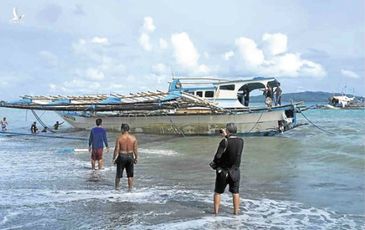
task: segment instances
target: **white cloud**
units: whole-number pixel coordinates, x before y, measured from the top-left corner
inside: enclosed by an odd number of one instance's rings
[[[263,36],[262,41],[263,39],[263,50],[266,56],[267,55],[276,55],[284,53],[287,51],[287,37],[285,34],[279,33],[271,34],[265,33]]]
[[[100,37],[96,36],[91,39],[91,43],[106,45],[109,44],[108,38],[104,37]]]
[[[150,41],[150,35],[156,28],[151,17],[146,17],[145,16],[144,21],[142,28],[142,31],[138,41],[142,48],[147,51],[151,51],[152,49],[152,45]],[[161,47],[161,42],[160,45]]]
[[[90,68],[86,69],[86,77],[91,80],[99,81],[104,79],[105,77],[103,72],[98,69],[93,68]]]
[[[42,50],[44,51],[40,51],[39,54],[41,58],[44,62],[46,62],[47,65],[51,67],[54,67],[58,65],[58,57],[54,54],[48,51]]]
[[[161,49],[167,49],[168,47],[168,42],[164,39],[160,38],[159,43]]]
[[[188,34],[184,32],[180,33],[176,33],[171,35],[171,42],[174,50],[174,54],[177,64],[181,67],[186,71],[191,71],[195,73],[202,73],[204,74],[209,72],[209,68],[205,65],[201,65],[198,63],[199,57],[200,56],[191,40]]]
[[[151,17],[144,17],[144,21],[143,28],[144,32],[153,32],[156,28],[153,22],[153,18]]]
[[[341,69],[341,74],[346,77],[356,79],[360,78],[360,76],[356,73],[352,71],[343,69]]]
[[[250,68],[251,69],[253,69],[260,65],[264,62],[264,56],[263,51],[259,49],[254,41],[248,38],[244,37],[239,37],[241,38],[236,39],[235,43],[242,58],[244,62],[244,65]]]
[[[172,44],[174,49],[174,52],[177,63],[184,67],[188,68],[192,68],[196,66],[199,58],[199,55],[190,39],[188,34],[183,32],[184,33],[180,33],[172,34],[171,39]]]
[[[143,33],[140,35],[139,42],[139,43],[143,48],[144,49],[147,51],[150,51],[152,48],[152,46],[150,42],[150,38],[148,34],[147,33]]]
[[[299,53],[291,53],[287,52],[287,39],[286,35],[279,33],[275,34],[264,34],[263,39],[263,49],[259,48],[254,40],[244,37],[237,38],[235,42],[239,55],[240,61],[237,67],[239,70],[251,72],[252,73],[269,75],[291,77],[305,76],[318,77],[322,77],[327,74],[324,68],[319,64],[309,60],[303,59]],[[227,52],[224,57],[228,57],[230,53]]]
[[[234,52],[233,51],[229,51],[223,54],[223,59],[227,61],[228,61],[234,56]]]

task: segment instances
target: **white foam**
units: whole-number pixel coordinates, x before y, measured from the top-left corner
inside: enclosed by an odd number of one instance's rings
[[[174,151],[175,150],[163,149],[150,149],[140,148],[139,151],[144,154],[148,156],[149,155],[154,155],[171,156],[178,155],[178,152]]]
[[[112,202],[127,202],[143,204],[158,204],[163,205],[170,201],[181,202],[186,205],[190,204],[192,209],[197,210],[201,209],[201,206],[205,206],[200,214],[193,218],[182,220],[171,219],[171,222],[166,222],[166,218],[163,218],[165,222],[154,225],[145,224],[141,224],[130,226],[131,229],[144,229],[148,228],[157,229],[219,229],[223,228],[246,229],[267,228],[314,229],[352,229],[359,228],[359,223],[356,223],[354,219],[348,216],[339,214],[329,210],[305,206],[304,204],[290,201],[279,201],[268,199],[241,199],[241,214],[236,216],[230,214],[232,210],[232,199],[230,195],[226,194],[222,194],[221,210],[221,214],[215,217],[212,213],[204,214],[205,209],[212,209],[212,194],[208,191],[204,192],[182,189],[177,186],[171,187],[142,188],[137,189],[132,192],[109,190],[65,190],[15,189],[10,192],[4,192],[0,191],[0,203],[5,206],[21,207],[52,203],[65,203],[84,200],[98,200]],[[174,214],[174,210],[166,210],[160,213],[152,212],[144,214],[147,216],[169,216]],[[3,222],[8,220],[4,218]]]

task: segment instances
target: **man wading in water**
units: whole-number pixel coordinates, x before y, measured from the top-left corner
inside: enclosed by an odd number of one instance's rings
[[[232,194],[233,198],[233,203],[234,209],[233,213],[237,215],[239,211],[239,206],[240,200],[239,195],[240,169],[241,157],[243,149],[244,143],[243,139],[233,135],[237,133],[237,126],[233,123],[229,123],[226,125],[226,129],[221,130],[221,134],[225,137],[220,143],[216,154],[213,161],[210,164],[211,167],[216,170],[215,194],[214,195],[214,214],[218,214],[220,206],[221,196],[225,189],[228,184],[229,186],[229,190]]]
[[[106,148],[107,152],[109,152],[109,150],[107,138],[105,129],[101,127],[102,123],[102,119],[98,118],[97,120],[96,118],[96,127],[92,128],[90,132],[89,141],[89,151],[91,154],[91,160],[92,170],[95,170],[95,163],[97,160],[98,164],[98,169],[102,169],[103,167],[103,153],[104,143]]]
[[[118,190],[119,188],[120,180],[123,176],[124,167],[126,170],[128,181],[128,188],[130,192],[132,190],[133,184],[134,164],[138,163],[137,162],[138,156],[137,147],[138,149],[137,141],[135,137],[129,133],[129,129],[130,129],[128,124],[122,124],[121,127],[122,134],[117,138],[113,158],[113,163],[117,165],[117,168],[115,182],[115,189]]]

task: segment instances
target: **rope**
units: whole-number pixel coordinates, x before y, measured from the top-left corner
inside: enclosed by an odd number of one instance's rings
[[[335,133],[326,130],[320,127],[315,124],[305,116],[303,112],[301,111],[302,116],[311,124],[315,127],[324,132],[328,134],[333,134]]]
[[[176,133],[182,135],[184,138],[185,136],[185,135],[183,131],[178,128],[172,120],[170,117],[170,119],[171,125]]]
[[[260,115],[260,116],[257,121],[256,121],[254,125],[248,132],[249,133],[254,129],[259,122],[264,112],[263,111]]]
[[[4,135],[15,136],[31,136],[35,137],[52,138],[64,139],[77,140],[88,140],[87,138],[77,137],[66,136],[52,135],[35,134],[23,133],[11,132],[5,131],[7,132],[1,131],[0,130],[0,134]]]
[[[36,113],[34,110],[31,110],[34,116],[41,125],[45,128],[48,128],[46,129],[53,133],[54,133],[56,132],[51,129],[47,127],[47,126],[40,118]]]

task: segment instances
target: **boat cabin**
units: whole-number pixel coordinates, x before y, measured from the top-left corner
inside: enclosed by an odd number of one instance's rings
[[[228,108],[240,108],[249,107],[249,103],[250,97],[251,92],[255,90],[259,90],[263,91],[267,85],[273,88],[278,86],[279,82],[274,78],[253,77],[255,78],[247,78],[243,80],[237,80],[229,81],[220,79],[210,78],[181,78],[173,79],[169,86],[169,92],[184,92],[189,93],[207,100],[216,102],[219,107]]]

